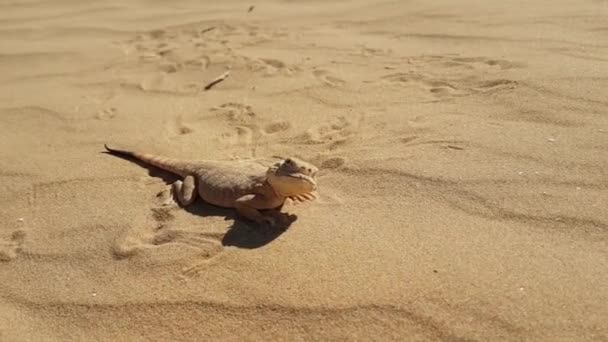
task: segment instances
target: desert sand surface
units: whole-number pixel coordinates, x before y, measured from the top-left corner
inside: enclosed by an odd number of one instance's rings
[[[0,1],[0,341],[320,341],[608,341],[608,3],[604,1],[295,1],[142,1]],[[163,206],[159,197],[172,181],[170,175],[102,152],[104,143],[182,159],[241,159],[295,156],[318,165],[319,199],[283,210],[298,217],[287,227],[263,231],[229,211],[198,202],[190,207]],[[229,77],[206,91],[204,86],[229,69]]]

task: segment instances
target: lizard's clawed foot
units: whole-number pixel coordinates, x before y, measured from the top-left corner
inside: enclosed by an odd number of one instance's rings
[[[161,191],[157,194],[157,198],[159,198],[161,202],[162,206],[172,206],[177,204],[172,188],[173,187],[167,187],[167,188]]]

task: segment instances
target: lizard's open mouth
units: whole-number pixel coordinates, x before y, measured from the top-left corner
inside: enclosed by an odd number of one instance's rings
[[[307,175],[300,173],[290,173],[288,174],[283,174],[283,176],[286,176],[292,178],[304,180],[316,186],[316,181],[311,177]]]

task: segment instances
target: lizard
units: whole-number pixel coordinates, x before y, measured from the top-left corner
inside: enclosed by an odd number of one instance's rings
[[[192,204],[199,197],[206,202],[219,207],[234,208],[239,215],[260,224],[276,225],[276,221],[273,215],[280,211],[286,201],[306,202],[316,199],[317,182],[315,178],[318,171],[317,167],[310,163],[294,157],[284,158],[269,166],[254,160],[209,160],[191,161],[174,159],[142,152],[108,147],[106,143],[105,148],[110,154],[130,157],[182,177],[171,185],[170,190],[173,196],[182,207]],[[263,213],[268,211],[270,215]]]

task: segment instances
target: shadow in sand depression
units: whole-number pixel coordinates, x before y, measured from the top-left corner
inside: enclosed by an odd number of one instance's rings
[[[273,227],[263,226],[247,220],[240,218],[234,209],[218,207],[203,201],[199,198],[196,202],[183,209],[192,214],[203,217],[224,217],[225,220],[232,220],[233,223],[222,239],[221,242],[223,246],[231,246],[248,249],[253,249],[261,247],[271,242],[288,230],[292,223],[297,220],[297,215],[290,214],[276,211],[275,212],[269,211],[266,213],[271,214],[276,218],[277,224]]]

